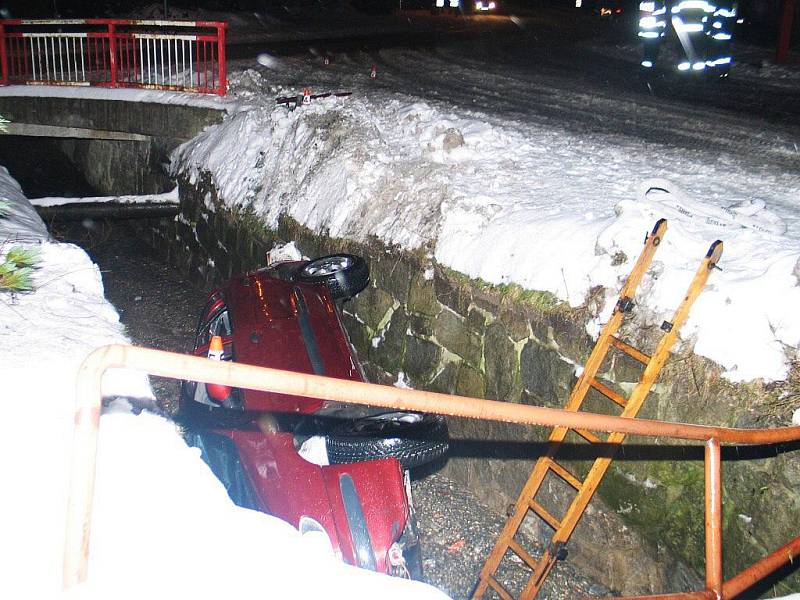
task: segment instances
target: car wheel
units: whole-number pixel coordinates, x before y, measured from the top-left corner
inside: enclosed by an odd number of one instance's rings
[[[358,256],[347,254],[337,254],[323,257],[310,261],[299,268],[294,278],[297,281],[309,283],[322,283],[326,284],[335,300],[349,299],[355,296],[365,288],[369,282],[369,268],[364,259]]]
[[[326,438],[326,445],[329,461],[333,464],[341,464],[393,457],[398,459],[403,469],[409,469],[431,462],[444,456],[448,449],[448,438],[446,421],[441,415],[398,412],[392,412],[346,422],[330,430]]]

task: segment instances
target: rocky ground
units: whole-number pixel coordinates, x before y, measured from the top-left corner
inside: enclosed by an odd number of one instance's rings
[[[185,352],[190,350],[198,313],[206,292],[190,283],[184,274],[163,263],[125,221],[63,224],[53,223],[51,229],[56,237],[83,246],[102,270],[107,297],[116,307],[134,343],[166,350]],[[420,477],[412,485],[421,534],[425,577],[427,581],[445,591],[455,599],[468,599],[484,560],[504,522],[504,517],[488,510],[467,490],[440,474],[430,473]],[[608,590],[590,581],[567,563],[561,563],[552,573],[541,597],[549,600],[578,598],[608,594]],[[178,391],[176,381],[155,380],[153,384],[161,406],[169,411]],[[521,562],[506,561],[508,565],[500,579],[511,589],[520,589],[526,575]],[[534,542],[526,540],[527,548],[540,549]]]

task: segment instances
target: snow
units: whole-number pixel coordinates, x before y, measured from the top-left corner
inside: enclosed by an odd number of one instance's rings
[[[0,166],[0,198],[8,202],[6,218],[0,218],[0,240],[8,242],[17,241],[37,242],[48,240],[50,236],[44,224],[30,204],[26,201],[20,185],[10,175],[5,167]]]
[[[659,217],[669,216],[669,230],[637,300],[646,321],[658,325],[673,313],[712,241],[724,239],[725,254],[680,335],[698,353],[724,366],[725,376],[733,382],[783,380],[800,344],[800,290],[797,273],[800,256],[800,221],[796,203],[800,194],[800,174],[796,170],[764,169],[755,176],[741,165],[740,157],[718,149],[657,147],[628,136],[566,130],[548,122],[510,120],[477,110],[453,112],[451,105],[369,87],[367,73],[351,74],[363,64],[341,66],[355,86],[352,97],[319,99],[297,110],[274,106],[269,94],[294,78],[330,80],[330,75],[316,75],[314,63],[283,60],[279,72],[245,68],[232,74],[232,95],[247,98],[252,106],[228,117],[173,153],[172,172],[188,171],[196,181],[202,172],[210,173],[222,200],[233,208],[251,207],[270,227],[285,213],[309,228],[361,242],[372,236],[407,250],[431,248],[436,262],[483,281],[551,292],[574,307],[585,303],[589,291],[599,285],[608,290],[604,309],[586,327],[595,333],[613,308],[613,300],[641,250],[644,237]],[[651,178],[668,181],[672,194],[642,194],[640,186]],[[783,140],[774,141],[776,152],[783,152]]]
[[[101,417],[96,488],[87,583],[67,593],[61,593],[61,571],[74,410],[73,392],[80,363],[98,345],[128,342],[116,311],[104,298],[101,274],[81,248],[53,241],[14,181],[5,169],[0,170],[0,196],[12,204],[8,217],[0,220],[0,235],[40,251],[41,260],[34,276],[36,291],[30,294],[0,294],[0,359],[5,401],[0,431],[0,450],[3,456],[2,478],[8,484],[0,501],[0,562],[7,567],[0,582],[0,598],[132,598],[137,597],[250,598],[266,593],[273,597],[386,598],[446,599],[446,595],[421,583],[392,578],[342,564],[318,533],[302,535],[289,524],[268,515],[236,507],[196,450],[186,445],[172,422],[145,410],[139,414],[131,408],[149,405],[153,396],[145,375],[121,369],[109,371],[103,382],[103,395],[111,400]]]
[[[166,203],[179,204],[179,196],[177,185],[172,191],[160,194],[138,195],[113,196],[107,197],[73,197],[69,198],[57,197],[46,197],[29,199],[30,204],[35,207],[43,207],[62,206],[70,204],[95,203],[143,204],[156,203]]]

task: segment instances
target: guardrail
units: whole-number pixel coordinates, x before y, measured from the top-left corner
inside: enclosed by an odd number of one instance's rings
[[[34,20],[0,19],[0,85],[23,84],[122,87],[196,92],[225,95],[227,87],[225,44],[226,22],[93,19],[71,20]]]
[[[651,437],[703,441],[705,445],[705,474],[706,589],[702,591],[653,596],[639,596],[637,600],[690,598],[717,599],[733,598],[779,568],[793,561],[800,553],[800,535],[726,582],[722,578],[722,525],[721,444],[764,445],[800,441],[800,427],[748,430],[618,417],[412,390],[219,361],[131,346],[109,345],[95,350],[83,363],[78,373],[75,425],[64,559],[63,582],[65,589],[86,581],[94,485],[97,437],[102,404],[101,379],[108,368],[130,368],[156,376],[197,381],[339,402],[504,422],[552,427],[557,426],[607,432],[619,432]]]

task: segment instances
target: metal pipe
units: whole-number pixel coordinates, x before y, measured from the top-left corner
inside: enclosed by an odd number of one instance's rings
[[[714,593],[714,598],[720,599],[722,592],[722,542],[721,459],[720,444],[718,440],[712,439],[706,442],[705,447],[705,544],[706,576],[706,589]]]
[[[464,397],[357,382],[240,364],[123,345],[110,345],[98,348],[85,359],[78,373],[76,422],[68,507],[64,567],[64,586],[69,587],[85,580],[90,531],[97,433],[101,403],[100,379],[107,368],[132,368],[149,374],[341,402],[506,422],[627,433],[657,437],[666,437],[745,444],[765,444],[800,440],[800,427],[765,430],[748,430],[712,427],[617,417]]]
[[[91,203],[75,203],[56,206],[34,207],[41,218],[47,221],[53,219],[64,221],[80,221],[84,219],[101,219],[105,218],[120,219],[155,218],[173,217],[180,213],[180,207],[174,203],[117,203],[113,202],[105,203],[89,202]]]
[[[800,535],[791,541],[767,556],[761,559],[723,584],[722,590],[723,598],[733,598],[778,569],[789,563],[793,563],[796,557],[800,556]]]
[[[102,376],[110,365],[124,363],[124,346],[106,346],[92,353],[81,365],[77,378],[75,424],[72,449],[69,492],[66,519],[65,550],[63,562],[63,585],[66,589],[85,581],[87,573],[91,517],[94,490],[97,440],[102,402],[101,384]]]

